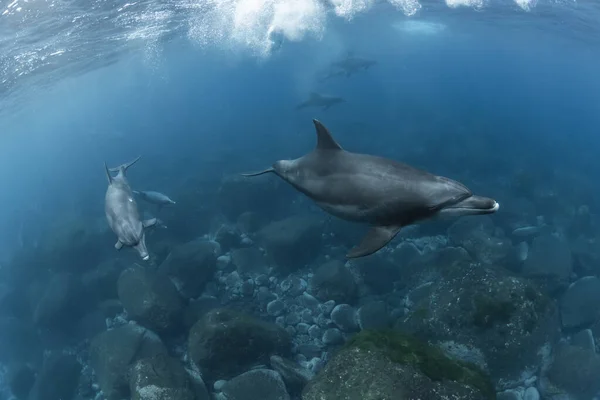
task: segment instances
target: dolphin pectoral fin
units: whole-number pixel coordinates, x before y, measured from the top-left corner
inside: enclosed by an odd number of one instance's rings
[[[109,185],[112,183],[112,176],[110,175],[110,171],[105,162],[104,164],[106,173]]]
[[[158,221],[157,218],[150,218],[152,219],[145,220],[142,222],[144,229],[151,227],[156,225]]]
[[[123,243],[122,242],[118,240],[115,244],[115,246],[114,246],[116,250],[121,250],[123,246]]]
[[[271,167],[264,170],[256,172],[246,173],[241,173],[242,176],[248,177],[252,177],[262,175],[268,173],[274,172],[274,169]]]
[[[382,248],[395,237],[402,227],[400,226],[377,226],[370,229],[362,240],[360,244],[349,251],[346,256],[348,258],[357,258],[366,256],[374,253]]]

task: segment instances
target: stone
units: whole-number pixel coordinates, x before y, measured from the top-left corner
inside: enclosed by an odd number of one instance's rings
[[[530,248],[528,256],[523,265],[523,274],[528,277],[551,277],[559,279],[568,279],[573,269],[571,251],[568,243],[550,234],[545,234],[535,238]]]
[[[314,260],[320,252],[322,248],[321,229],[322,231],[322,221],[318,218],[308,215],[298,215],[271,223],[259,231],[258,235],[269,256],[277,266],[280,272],[288,272],[296,270]]]
[[[235,377],[227,382],[222,388],[222,392],[227,400],[290,400],[290,396],[287,392],[285,384],[278,372],[267,369],[254,369]]]
[[[570,285],[561,300],[560,305],[562,324],[564,328],[570,329],[588,326],[600,319],[600,279],[593,276],[589,276],[581,278]]]
[[[331,328],[326,330],[323,334],[322,340],[323,344],[328,345],[336,345],[341,344],[345,341],[340,330],[336,328]]]
[[[374,301],[376,302],[371,302],[364,305],[358,309],[357,316],[358,324],[361,330],[372,329],[383,329],[389,326],[391,321],[387,309],[386,303],[382,301]]]
[[[538,391],[535,387],[530,387],[526,389],[524,394],[523,396],[523,400],[540,400],[540,395]]]
[[[336,324],[343,332],[356,332],[359,328],[357,320],[356,311],[354,308],[347,304],[339,304],[332,310],[331,317],[332,322]]]
[[[212,244],[202,239],[197,239],[177,246],[176,245],[159,267],[160,274],[169,277],[177,289],[184,298],[188,299],[197,297],[201,295],[207,282],[211,280],[216,272],[217,258],[214,248]]]
[[[585,329],[573,335],[571,340],[571,344],[580,348],[587,350],[591,352],[596,352],[596,347],[594,337],[591,329]]]
[[[189,377],[186,371],[179,361],[170,357],[165,354],[159,354],[153,357],[141,359],[136,362],[131,369],[129,386],[130,384],[131,400],[195,400],[195,395],[191,387]]]
[[[183,311],[183,301],[174,285],[169,279],[165,279],[151,270],[136,265],[123,271],[118,281],[118,288],[119,298],[130,318],[151,329],[160,333],[174,331],[179,327]]]
[[[495,398],[494,388],[486,375],[474,367],[457,363],[449,359],[436,349],[412,337],[391,331],[384,332],[364,331],[355,336],[335,354],[315,378],[308,383],[302,392],[302,400],[345,399],[375,400],[382,399],[406,400],[413,399],[439,399],[486,400]]]
[[[231,378],[258,363],[266,363],[271,355],[287,356],[291,349],[291,340],[288,333],[280,326],[259,320],[249,315],[223,308],[219,308],[208,312],[205,316],[192,327],[189,334],[188,344],[189,354],[194,363],[200,368],[203,374],[209,381]]]
[[[235,265],[240,276],[246,276],[250,274],[264,274],[268,273],[269,267],[267,260],[259,249],[252,247],[234,249],[231,253],[233,264]]]
[[[285,304],[281,301],[276,299],[272,301],[267,304],[267,313],[271,316],[278,316],[282,314],[284,312],[285,308]]]
[[[140,359],[154,356],[160,354],[167,354],[167,350],[156,334],[143,327],[133,324],[127,324],[111,330],[103,332],[93,338],[90,347],[90,364],[95,371],[98,383],[107,400],[119,400],[129,395],[129,384],[127,376],[130,366]]]
[[[291,394],[299,393],[314,376],[313,372],[303,367],[297,363],[288,359],[277,356],[272,356],[270,359],[270,364],[272,368],[280,374]]]
[[[75,356],[71,355],[56,353],[58,354],[52,354],[45,360],[41,371],[29,396],[29,400],[57,400],[70,399],[75,395],[78,385],[82,366],[77,360]]]
[[[547,376],[552,384],[565,391],[582,399],[592,399],[600,390],[600,381],[597,376],[600,376],[600,357],[596,354],[578,347],[563,344],[556,346],[554,354],[554,360],[547,373]]]
[[[338,303],[344,303],[351,304],[356,301],[358,292],[356,283],[352,274],[348,268],[339,260],[333,260],[325,263],[318,267],[310,281],[310,291],[315,297],[324,302],[332,300]]]

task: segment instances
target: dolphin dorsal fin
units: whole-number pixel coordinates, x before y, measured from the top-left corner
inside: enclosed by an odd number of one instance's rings
[[[319,120],[313,119],[313,122],[315,126],[317,135],[317,141],[316,150],[343,150],[341,146],[336,142],[329,131]]]

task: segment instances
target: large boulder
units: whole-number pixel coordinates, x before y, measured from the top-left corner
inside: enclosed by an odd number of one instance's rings
[[[29,396],[29,400],[55,400],[72,399],[78,386],[82,366],[73,355],[61,354],[51,354],[44,362],[42,369],[38,376]]]
[[[181,245],[174,247],[165,260],[159,267],[160,273],[169,277],[175,286],[184,298],[195,298],[201,295],[207,282],[211,280],[216,270],[216,258],[215,249],[213,244],[201,239],[197,239]]]
[[[551,278],[559,280],[564,280],[569,278],[573,268],[572,256],[569,244],[565,241],[558,238],[550,234],[545,234],[535,238],[530,248],[528,257],[525,261],[522,272],[525,276],[539,278]]]
[[[169,280],[147,268],[136,265],[123,271],[118,281],[118,294],[122,304],[130,317],[150,329],[160,332],[167,332],[172,331],[178,327],[182,316],[184,303],[173,283]]]
[[[302,267],[315,259],[322,249],[322,222],[319,218],[309,215],[297,215],[270,224],[263,228],[258,234],[262,245],[266,248],[268,255],[273,261],[282,273],[291,271]]]
[[[285,355],[289,354],[291,347],[291,340],[287,332],[278,325],[259,320],[249,315],[228,309],[219,308],[210,311],[192,327],[189,335],[188,346],[191,359],[201,368],[203,375],[209,380],[226,379],[243,372],[256,364],[266,364],[272,354]]]
[[[227,400],[289,400],[290,397],[286,390],[286,386],[278,372],[267,369],[255,369],[235,377],[227,382],[222,388],[222,392]]]
[[[313,295],[323,302],[333,300],[337,303],[346,303],[351,304],[355,302],[358,293],[356,283],[353,275],[347,267],[340,260],[333,260],[321,265],[315,272],[310,281],[310,290]]]
[[[600,357],[592,350],[565,344],[559,344],[555,350],[552,364],[548,370],[545,379],[542,379],[541,386],[543,397],[555,400],[567,398],[577,400],[586,400],[594,398],[600,391]],[[564,394],[563,397],[552,397],[552,395],[559,393]]]
[[[594,276],[588,276],[580,279],[570,285],[561,300],[560,307],[563,328],[574,329],[589,326],[600,319],[600,279]]]
[[[363,331],[352,338],[328,363],[324,368],[305,388],[302,395],[302,400],[343,399],[355,399],[368,400],[391,399],[398,400],[455,398],[465,400],[486,399],[495,399],[495,391],[487,376],[474,365],[449,359],[438,349],[409,336],[390,330],[383,331]]]
[[[437,252],[438,257],[428,256],[421,262],[418,258],[403,270],[413,281],[413,290],[406,296],[410,300],[408,317],[397,320],[396,326],[427,340],[445,345],[450,342],[472,349],[472,353],[483,354],[484,361],[494,379],[518,380],[523,371],[540,365],[543,356],[538,351],[548,342],[553,343],[557,337],[559,325],[557,306],[534,283],[522,278],[515,277],[502,268],[472,263],[469,258],[460,258],[457,252],[454,261],[447,257],[451,249],[446,249]]]
[[[159,354],[153,357],[141,359],[136,362],[131,369],[129,382],[131,395],[131,400],[202,400],[209,399],[204,388],[204,398],[197,399],[188,373],[181,363],[181,362],[164,354]]]
[[[130,368],[137,360],[156,356],[160,354],[168,354],[167,350],[157,335],[145,328],[134,324],[127,324],[101,333],[92,340],[90,347],[90,364],[95,371],[98,383],[107,400],[119,400],[129,396],[129,388],[128,373]]]

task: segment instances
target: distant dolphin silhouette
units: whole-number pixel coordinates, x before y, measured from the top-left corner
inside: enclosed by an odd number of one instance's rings
[[[109,226],[116,235],[118,239],[115,245],[116,250],[120,250],[123,246],[134,247],[138,252],[143,260],[149,260],[149,254],[145,242],[145,229],[156,224],[157,220],[154,218],[144,221],[141,220],[137,205],[125,174],[128,168],[135,164],[141,157],[141,156],[129,163],[120,165],[119,167],[109,169],[104,163],[108,182],[108,187],[105,196],[105,213]],[[118,172],[116,177],[111,177],[111,172]]]
[[[344,103],[346,100],[341,97],[325,95],[314,92],[311,92],[307,100],[297,105],[296,108],[297,110],[306,108],[311,107],[322,107],[323,112],[328,109],[332,106],[336,104]]]
[[[346,257],[353,258],[367,256],[381,249],[395,237],[402,227],[424,220],[440,216],[454,216],[490,214],[499,210],[499,204],[493,199],[473,195],[469,189],[459,182],[423,171],[402,163],[376,156],[345,151],[333,138],[328,130],[321,122],[313,119],[317,135],[317,145],[313,151],[295,160],[280,160],[275,162],[272,167],[259,172],[241,174],[248,177],[273,172],[311,199],[324,210],[330,214],[346,220],[373,225],[360,244],[349,251]]]

